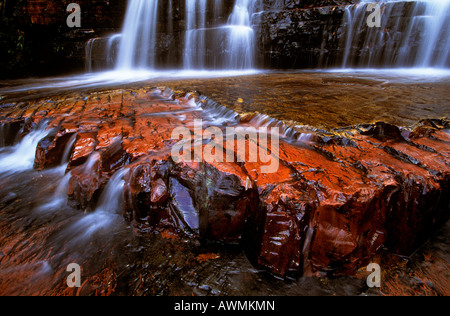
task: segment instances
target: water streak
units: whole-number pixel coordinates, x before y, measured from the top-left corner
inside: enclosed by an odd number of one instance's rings
[[[54,193],[50,198],[47,203],[42,205],[37,208],[38,211],[58,211],[67,206],[68,198],[68,194],[67,196],[69,182],[72,175],[69,171],[60,181]],[[67,165],[62,165],[59,169],[63,171],[65,170]]]
[[[228,25],[231,29],[228,47],[227,62],[225,66],[228,69],[250,69],[254,67],[255,41],[254,31],[251,24],[251,17],[254,12],[257,1],[247,0],[236,0],[236,2],[232,13],[228,21]]]
[[[184,39],[175,49],[182,51],[182,70],[246,70],[254,68],[255,50],[255,36],[252,24],[252,18],[261,1],[257,0],[235,0],[232,12],[228,12],[230,7],[221,0],[212,2],[205,0],[185,0],[185,26]],[[179,36],[174,28],[174,17],[173,2],[163,3],[156,0],[130,0],[127,9],[122,33],[105,39],[105,43],[97,46],[106,47],[105,56],[99,56],[98,48],[94,50],[94,45],[98,39],[92,39],[87,42],[86,49],[86,71],[91,72],[95,66],[94,61],[106,60],[100,63],[108,66],[114,61],[116,71],[144,70],[153,70],[179,64],[176,54],[161,57],[162,52],[160,42],[163,37],[175,39]],[[166,61],[157,63],[157,59]],[[114,43],[119,42],[118,49]],[[165,9],[167,12],[158,12]]]
[[[394,1],[390,0],[381,2],[381,27],[368,27],[366,22],[369,16],[368,7],[368,1],[347,7],[344,14],[343,23],[345,35],[343,39],[344,44],[342,64],[342,68],[353,67],[363,68],[378,67],[385,68],[392,67],[396,68],[407,67],[427,68],[431,67],[440,68],[450,68],[450,0],[418,1]]]
[[[9,174],[33,169],[35,158],[36,149],[40,141],[48,135],[50,131],[47,128],[47,124],[42,124],[26,135],[23,138],[18,144],[9,148],[3,152],[0,156],[0,174]]]
[[[69,162],[70,156],[72,154],[73,148],[74,145],[76,140],[77,134],[73,134],[70,138],[67,144],[63,153],[61,164],[65,164],[65,163]]]
[[[99,40],[97,39],[99,38],[91,38],[93,39],[89,39],[85,47],[86,62],[85,67],[86,72],[90,73],[91,72],[93,71],[93,52],[95,41]]]
[[[156,35],[157,29],[158,0],[130,0],[128,6],[123,29],[119,50],[116,68],[120,70],[133,69],[153,69],[155,66]]]
[[[205,69],[206,51],[206,9],[206,0],[186,0],[186,25],[184,53],[184,69]]]
[[[62,232],[64,236],[71,236],[71,240],[69,244],[77,244],[87,242],[89,242],[94,234],[104,231],[109,231],[115,223],[122,223],[122,217],[121,217],[123,198],[123,190],[125,182],[123,178],[127,171],[125,169],[121,169],[114,174],[109,181],[100,197],[98,204],[94,212],[84,215],[74,223],[67,228]]]
[[[254,43],[255,39],[254,31],[252,27],[252,16],[259,3],[259,0],[236,0],[232,12],[229,17],[226,25],[221,25],[217,22],[222,14],[223,6],[222,1],[215,1],[213,11],[213,20],[208,20],[207,4],[205,0],[186,0],[186,20],[187,27],[185,35],[184,58],[184,69],[219,69],[234,70],[251,69],[254,67],[255,47]]]

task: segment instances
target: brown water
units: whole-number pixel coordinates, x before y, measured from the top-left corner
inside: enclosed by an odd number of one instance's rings
[[[422,119],[448,117],[450,113],[450,75],[437,78],[424,76],[414,77],[404,75],[378,75],[373,73],[352,74],[348,73],[300,72],[288,72],[286,73],[264,73],[246,76],[213,78],[181,79],[166,77],[151,79],[135,83],[110,84],[106,82],[99,82],[93,88],[82,84],[74,88],[69,85],[58,88],[37,89],[34,85],[40,81],[22,80],[14,82],[0,82],[0,95],[4,98],[3,102],[30,100],[39,97],[45,98],[80,92],[97,91],[114,87],[130,88],[156,86],[165,86],[181,93],[194,90],[240,113],[259,112],[280,120],[291,121],[320,128],[330,129],[380,121],[384,121],[400,126],[410,126]],[[25,91],[12,93],[4,92],[14,87],[14,85],[32,85]],[[48,84],[54,83],[55,80],[49,80]]]
[[[284,74],[264,74],[252,76],[203,80],[171,81],[159,83],[180,90],[188,88],[197,90],[224,105],[241,113],[258,111],[280,120],[291,121],[320,128],[329,129],[379,121],[383,121],[401,126],[409,126],[424,118],[438,118],[450,115],[450,80],[439,82],[388,83],[385,79],[375,78],[360,78],[348,75],[313,73],[286,73]]]

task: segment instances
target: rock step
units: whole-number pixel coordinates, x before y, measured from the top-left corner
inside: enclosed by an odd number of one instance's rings
[[[124,217],[142,231],[166,229],[213,241],[240,242],[250,260],[256,265],[281,276],[289,274],[310,275],[318,271],[354,273],[358,268],[367,264],[382,247],[388,247],[392,252],[408,255],[449,217],[450,177],[450,134],[445,120],[428,120],[421,122],[412,131],[381,122],[354,128],[346,136],[315,133],[314,142],[303,143],[281,139],[277,151],[271,142],[234,141],[233,162],[220,162],[175,160],[170,153],[177,140],[172,139],[172,130],[183,126],[194,132],[194,121],[198,119],[214,125],[214,112],[227,113],[228,121],[218,126],[222,131],[228,126],[248,126],[246,122],[202,96],[192,93],[185,96],[176,96],[165,89],[156,89],[117,90],[49,102],[45,101],[9,107],[0,113],[2,126],[24,134],[44,119],[53,131],[40,142],[36,151],[35,168],[40,170],[58,165],[66,151],[70,152],[67,172],[71,172],[68,194],[75,205],[81,208],[93,208],[109,180],[118,170],[124,169]],[[243,158],[241,150],[243,145],[276,155],[278,166],[276,173],[263,173],[261,167],[269,165],[258,159],[252,161],[248,153]],[[210,145],[210,138],[197,145],[203,150]],[[10,141],[13,133],[5,137]]]

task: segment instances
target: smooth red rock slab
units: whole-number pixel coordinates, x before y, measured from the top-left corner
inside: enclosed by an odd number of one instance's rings
[[[88,158],[95,149],[97,144],[96,132],[78,132],[76,138],[73,151],[70,162],[69,167],[76,166],[80,165],[87,161]]]
[[[82,208],[92,207],[95,202],[95,198],[99,196],[99,191],[102,187],[104,179],[102,177],[102,166],[101,155],[98,153],[93,153],[85,163],[71,170],[71,177],[69,181],[68,192],[68,196],[78,204]]]
[[[36,151],[35,161],[34,168],[40,170],[47,168],[55,167],[63,163],[62,159],[63,159],[66,152],[70,152],[72,148],[66,148],[69,146],[73,146],[73,139],[76,135],[76,130],[67,129],[63,129],[55,135],[50,135],[39,142]]]

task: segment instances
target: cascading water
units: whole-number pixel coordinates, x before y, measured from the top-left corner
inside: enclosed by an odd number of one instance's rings
[[[123,194],[123,189],[125,184],[124,177],[128,169],[120,169],[112,176],[104,190],[104,191],[100,198],[98,207],[95,212],[102,212],[112,214],[121,214],[122,210]]]
[[[72,153],[76,138],[76,134],[74,134],[69,140],[63,153],[61,161],[61,165],[54,170],[64,176],[59,182],[54,193],[51,197],[48,202],[38,207],[37,210],[39,211],[58,210],[67,206],[68,197],[67,193],[70,179],[72,175],[71,176],[71,172],[66,172],[70,157]]]
[[[67,206],[68,197],[67,193],[70,179],[72,175],[69,171],[59,182],[53,195],[49,198],[48,202],[41,205],[37,208],[37,211],[45,211],[43,212],[52,211],[57,211]],[[59,168],[64,173],[66,165]]]
[[[91,38],[87,43],[85,48],[86,62],[86,72],[92,72],[93,68],[93,52],[95,41],[99,39],[97,38]]]
[[[101,230],[108,228],[116,221],[121,222],[121,215],[123,199],[123,190],[125,182],[123,178],[127,170],[121,169],[114,174],[109,181],[100,197],[98,205],[94,212],[84,216],[74,223],[64,231],[64,234],[68,234],[72,235],[71,244],[75,244],[81,242],[89,241],[91,236]]]
[[[425,27],[424,34],[426,34],[423,38],[416,60],[416,65],[424,67],[429,66],[433,66],[444,67],[449,65],[450,37],[450,26],[449,22],[450,16],[450,0],[435,0],[427,3],[425,14]]]
[[[184,60],[184,69],[205,69],[206,51],[205,43],[206,25],[206,0],[186,0],[186,21],[185,44],[183,60]]]
[[[63,153],[61,164],[64,165],[69,162],[70,158],[76,139],[77,135],[75,134],[73,134],[70,138]]]
[[[122,37],[122,34],[114,34],[108,38],[107,47],[106,46],[107,61],[106,61],[108,66],[113,66],[115,63],[115,57],[117,54],[116,52],[119,48],[120,41]]]
[[[157,24],[158,0],[130,0],[128,6],[118,53],[118,58],[116,68],[120,70],[137,69],[151,69],[155,67],[156,42]]]
[[[112,67],[119,71],[130,70],[153,70],[182,64],[181,68],[185,70],[244,70],[254,68],[255,45],[254,32],[252,25],[252,18],[260,4],[261,0],[235,0],[234,6],[221,0],[208,1],[204,0],[185,0],[185,26],[184,38],[177,42],[171,50],[181,51],[179,58],[172,52],[162,54],[161,47],[166,43],[160,43],[162,36],[174,41],[177,37],[174,27],[174,19],[173,0],[166,3],[156,0],[129,0],[122,32],[104,39],[97,38],[89,40],[86,45],[86,71],[91,72],[102,67]]]
[[[27,170],[32,170],[34,163],[35,159],[36,149],[40,141],[48,135],[50,131],[47,129],[47,124],[42,124],[25,136],[23,138],[19,143],[12,147],[4,149],[6,150],[0,154],[0,174],[8,174],[17,172],[21,172]]]
[[[226,69],[248,69],[253,68],[254,64],[254,31],[251,25],[251,19],[257,1],[245,0],[236,0],[236,3],[228,22],[228,27],[231,29],[229,39]]]
[[[223,9],[223,2],[219,0],[214,1],[213,16],[213,20],[208,22],[207,15],[207,4],[205,0],[186,0],[186,15],[187,27],[185,35],[184,60],[184,69],[196,69],[233,70],[252,69],[254,66],[254,33],[251,22],[252,16],[259,4],[259,0],[236,0],[232,11],[225,25],[218,25],[217,22]]]
[[[450,49],[450,0],[416,1],[395,1],[389,0],[381,2],[381,27],[368,27],[367,22],[369,12],[367,12],[369,0],[346,8],[343,20],[344,32],[344,46],[342,64],[342,68],[353,67],[363,68],[368,67],[419,67],[424,68],[428,67],[445,68],[450,67],[449,53]]]

